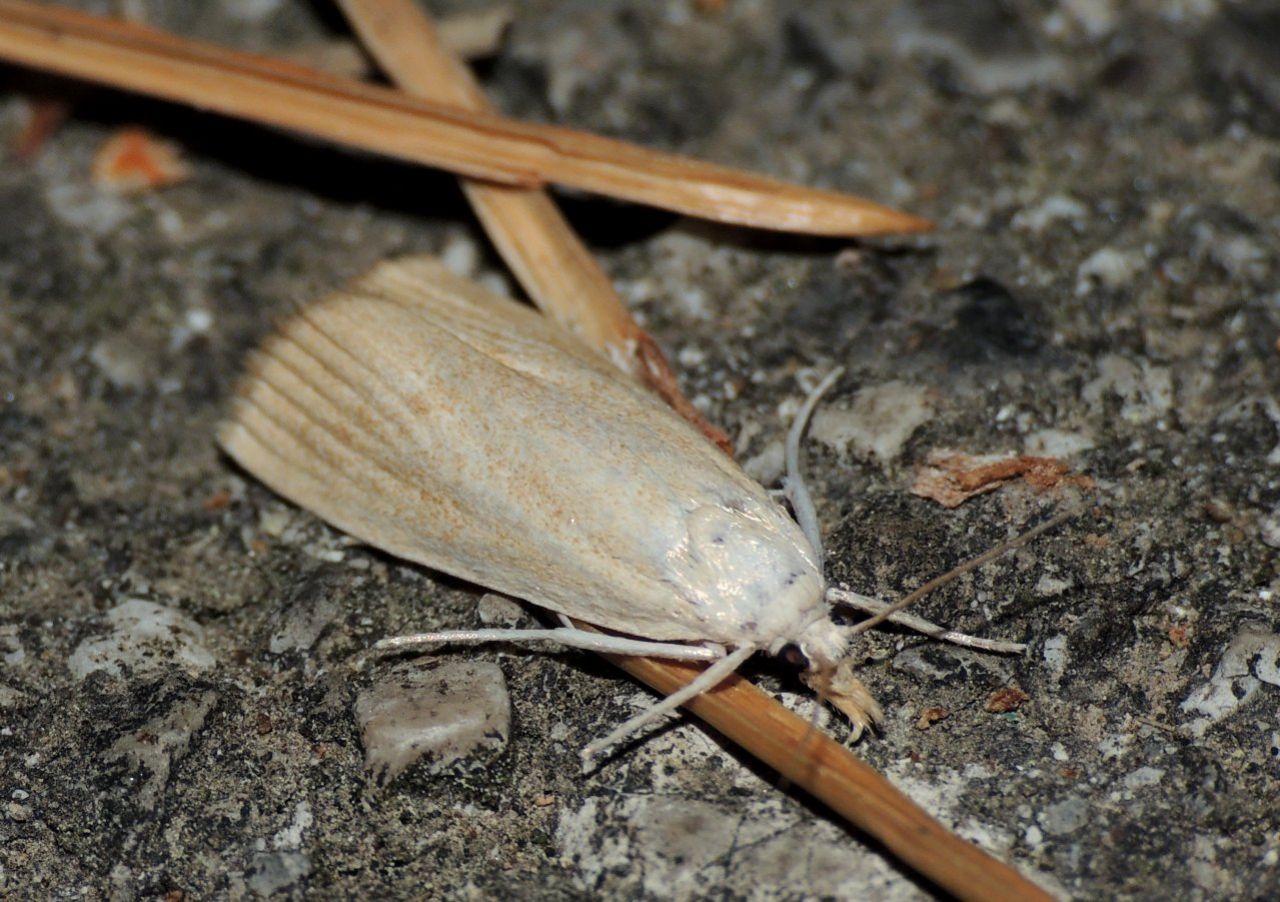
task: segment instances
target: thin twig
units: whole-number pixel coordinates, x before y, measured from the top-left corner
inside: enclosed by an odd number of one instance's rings
[[[471,10],[465,10],[441,17],[437,29],[441,44],[455,57],[461,59],[473,59],[491,55],[496,52],[516,13],[512,5],[502,4]]]
[[[464,178],[463,189],[490,238],[529,295],[543,311],[657,394],[728,453],[732,448],[725,433],[707,421],[680,390],[676,376],[656,342],[635,321],[608,278],[548,196],[542,190],[510,188]],[[466,67],[444,48],[432,23],[414,0],[338,0],[363,43],[395,83],[416,96],[480,112],[491,109],[482,91]]]
[[[0,59],[195,106],[492,181],[529,187],[553,182],[695,216],[751,226],[820,235],[850,236],[927,230],[931,223],[861,199],[788,183],[573,130],[532,124],[409,98],[393,90],[354,83],[268,58],[203,44],[130,23],[14,0],[0,0]]]

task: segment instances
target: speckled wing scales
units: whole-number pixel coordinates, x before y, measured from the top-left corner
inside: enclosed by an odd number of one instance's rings
[[[255,354],[219,441],[231,456],[272,488],[354,536],[399,556],[612,629],[661,640],[709,640],[704,598],[679,591],[688,569],[701,564],[681,556],[690,543],[690,513],[725,503],[746,511],[773,507],[763,491],[693,429],[594,355],[523,306],[484,291],[428,258],[383,263],[351,287],[299,312]]]

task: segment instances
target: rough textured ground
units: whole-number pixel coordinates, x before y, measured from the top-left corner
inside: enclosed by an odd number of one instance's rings
[[[1258,898],[1280,895],[1280,614],[1276,609],[1280,533],[1280,289],[1280,14],[1274,4],[1184,0],[730,2],[722,14],[697,13],[692,2],[523,2],[508,44],[482,71],[497,101],[514,115],[567,123],[897,203],[938,220],[929,239],[844,245],[766,237],[577,197],[570,208],[629,300],[674,355],[690,393],[731,433],[753,474],[776,479],[783,431],[808,385],[837,362],[849,369],[815,427],[809,464],[837,580],[889,597],[1008,537],[1074,497],[1014,484],[950,510],[909,494],[916,466],[933,450],[1054,454],[1097,481],[1096,508],[1066,528],[926,601],[923,612],[949,625],[1030,642],[1025,658],[993,658],[885,631],[859,647],[863,675],[890,712],[885,729],[859,751],[942,820],[1065,897]],[[462,650],[438,660],[489,662],[434,684],[429,662],[351,671],[350,658],[379,637],[414,628],[534,619],[496,599],[351,543],[231,467],[211,442],[243,355],[282,311],[391,254],[426,249],[501,284],[497,266],[449,179],[134,99],[87,93],[34,162],[0,162],[0,895],[17,898],[288,895],[579,898],[592,894],[735,898],[916,898],[928,892],[881,855],[692,724],[674,725],[579,778],[576,751],[649,697],[589,655]],[[359,713],[394,698],[396,684],[420,698],[470,697],[490,723],[477,750],[450,764],[448,749],[389,780],[387,736],[361,740]],[[138,3],[159,25],[246,47],[284,51],[336,27],[333,11],[294,0],[227,0],[205,4]],[[88,164],[101,141],[125,123],[140,123],[180,143],[194,172],[187,183],[139,196],[116,197],[91,183]],[[31,81],[0,72],[0,138],[9,145],[24,125]],[[794,675],[763,661],[752,675],[805,705]],[[1005,688],[1028,696],[1016,711],[988,712],[988,697]],[[504,673],[511,704],[489,686],[495,664]],[[927,708],[949,715],[919,729]]]

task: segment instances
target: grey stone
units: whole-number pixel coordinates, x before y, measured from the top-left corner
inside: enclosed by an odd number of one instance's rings
[[[380,676],[372,686],[358,694],[354,710],[364,744],[366,764],[379,782],[386,784],[421,760],[426,773],[438,774],[456,765],[471,769],[481,767],[506,746],[510,730],[510,705],[505,678],[499,666],[485,662],[447,661],[434,666],[401,665]]]
[[[137,776],[133,777],[139,785],[136,797],[141,808],[153,811],[169,781],[173,767],[187,752],[193,736],[202,728],[217,699],[216,692],[206,691],[196,696],[177,701],[170,710],[121,736],[115,741],[105,756],[108,761],[123,760]]]
[[[200,625],[177,610],[140,599],[131,599],[107,611],[107,619],[112,631],[105,636],[81,642],[67,660],[67,667],[76,678],[82,679],[94,671],[103,671],[118,677],[126,670],[138,676],[176,666],[197,672],[212,669],[216,662],[211,652],[205,647],[203,631]]]
[[[311,863],[309,857],[304,853],[296,851],[261,852],[255,855],[247,876],[247,884],[250,890],[262,897],[268,897],[293,887],[311,873]]]
[[[811,437],[845,454],[851,450],[862,456],[869,456],[884,464],[896,459],[913,433],[930,419],[933,409],[930,390],[922,386],[895,380],[859,390],[849,407],[833,406],[820,407],[816,412],[809,432]]]

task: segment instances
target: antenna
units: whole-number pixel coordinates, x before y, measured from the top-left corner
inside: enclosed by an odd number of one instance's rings
[[[873,616],[850,627],[846,635],[853,636],[868,631],[932,592],[961,576],[986,564],[1013,550],[1025,546],[1044,533],[1078,516],[1082,511],[1070,510],[1058,514],[1046,521],[932,579]]]

